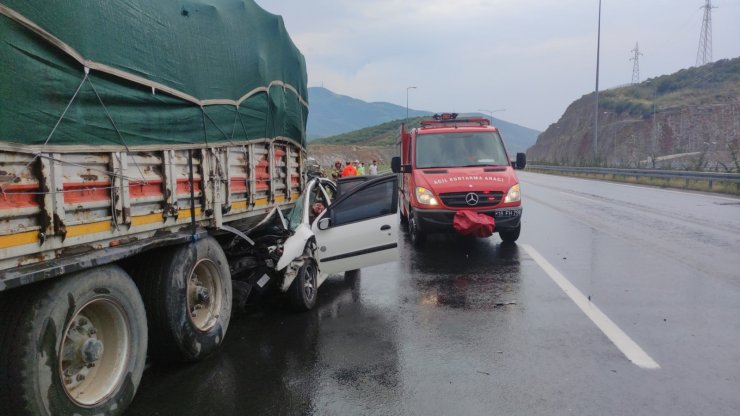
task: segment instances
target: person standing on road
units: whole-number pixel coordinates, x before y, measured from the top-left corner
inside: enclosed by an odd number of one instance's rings
[[[357,169],[353,166],[351,161],[347,161],[341,175],[343,177],[353,176],[357,176]]]
[[[365,168],[365,164],[363,161],[357,168],[357,172],[358,176],[362,176],[366,174]]]
[[[336,180],[342,176],[342,166],[341,161],[337,160],[337,162],[336,160],[333,169],[332,167],[331,175],[333,180]]]
[[[378,174],[378,170],[377,161],[375,160],[373,160],[371,165],[369,167],[369,175],[376,175]]]

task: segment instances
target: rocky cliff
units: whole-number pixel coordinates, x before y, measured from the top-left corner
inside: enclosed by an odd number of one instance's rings
[[[602,165],[623,167],[636,166],[670,167],[700,169],[737,170],[740,147],[740,58],[715,62],[701,67],[682,70],[674,74],[655,78],[639,84],[603,91],[600,95],[597,163]],[[535,145],[527,149],[528,159],[534,162],[576,165],[592,163],[592,143],[594,136],[594,93],[584,96],[570,105],[560,119],[539,136]]]

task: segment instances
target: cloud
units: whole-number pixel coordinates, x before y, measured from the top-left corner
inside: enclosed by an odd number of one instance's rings
[[[336,92],[369,101],[387,101],[405,105],[406,86],[414,85],[420,87],[411,93],[410,102],[413,108],[435,111],[447,110],[468,111],[495,106],[507,108],[504,118],[531,127],[541,129],[556,121],[571,101],[593,90],[595,79],[597,2],[593,0],[561,0],[557,1],[527,0],[318,0],[256,0],[266,10],[282,15],[294,41],[307,58],[310,85],[324,85]],[[631,81],[630,51],[638,40],[645,55],[641,57],[642,79],[676,71],[694,64],[701,17],[700,0],[625,0],[618,2],[603,1],[601,86],[607,87]],[[719,6],[714,15],[714,58],[740,56],[740,24],[740,7],[733,7],[729,0],[716,0]]]

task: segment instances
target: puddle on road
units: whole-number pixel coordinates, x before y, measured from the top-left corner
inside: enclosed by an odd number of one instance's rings
[[[407,269],[410,283],[418,296],[416,303],[424,305],[432,305],[466,309],[493,309],[517,304],[520,278],[520,255],[518,246],[514,244],[497,244],[490,239],[482,240],[453,237],[441,237],[438,241],[431,240],[424,248],[404,251],[402,261]]]

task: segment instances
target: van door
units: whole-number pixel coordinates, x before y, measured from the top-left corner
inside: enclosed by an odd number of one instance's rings
[[[368,181],[339,196],[313,223],[312,228],[317,241],[319,266],[322,274],[338,273],[398,260],[398,230],[399,224],[397,208],[397,193],[398,177],[394,174],[389,174]]]

